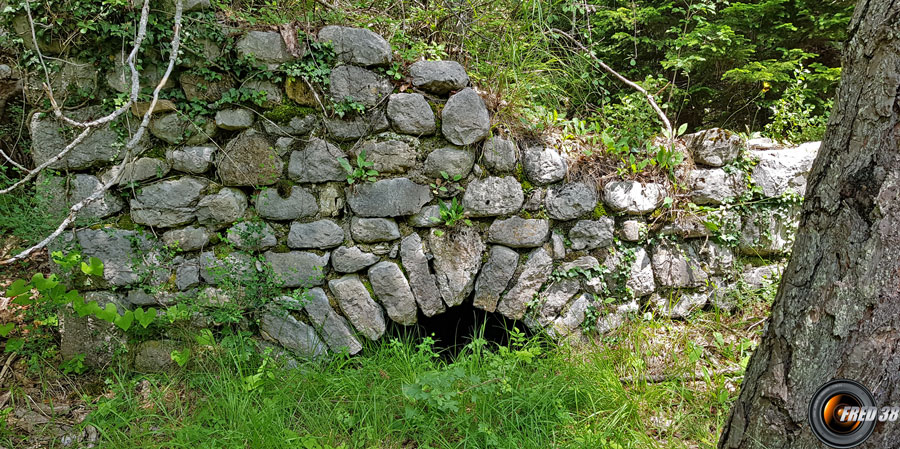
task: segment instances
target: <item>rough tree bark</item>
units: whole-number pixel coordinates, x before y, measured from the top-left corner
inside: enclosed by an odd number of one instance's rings
[[[807,427],[807,412],[810,399],[820,385],[836,377],[854,379],[871,389],[878,404],[900,405],[900,2],[893,0],[859,0],[850,26],[848,42],[844,50],[842,81],[821,149],[812,169],[793,254],[782,280],[762,342],[750,361],[741,392],[719,442],[719,448],[823,448]],[[880,424],[863,447],[880,448],[895,447],[900,438],[900,424]]]

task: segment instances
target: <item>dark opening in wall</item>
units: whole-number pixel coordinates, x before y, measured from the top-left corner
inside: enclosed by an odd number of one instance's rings
[[[443,357],[455,357],[474,337],[481,336],[490,344],[499,345],[507,345],[509,340],[509,330],[515,327],[529,336],[533,335],[522,321],[509,319],[498,313],[487,312],[474,306],[471,298],[460,305],[448,308],[445,312],[428,318],[419,311],[417,325],[403,326],[391,320],[386,333],[392,336],[410,336],[416,341],[430,335],[435,341],[435,350],[440,352]]]

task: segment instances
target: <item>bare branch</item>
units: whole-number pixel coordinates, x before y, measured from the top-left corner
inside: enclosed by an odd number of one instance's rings
[[[673,128],[670,121],[666,115],[658,105],[652,95],[639,85],[626,78],[613,69],[596,56],[585,46],[575,38],[569,34],[553,27],[550,31],[560,34],[566,37],[589,56],[602,68],[627,85],[644,95],[651,107],[659,117],[662,122],[667,133],[667,137],[670,141],[674,140],[674,135]]]
[[[14,184],[5,189],[0,190],[0,195],[9,193],[30,180],[36,176],[47,167],[61,159],[67,154],[76,146],[82,142],[94,129],[89,127],[84,129],[80,134],[59,153],[43,163],[30,172],[24,177]]]
[[[70,225],[74,222],[79,211],[91,203],[99,199],[114,185],[118,184],[124,173],[124,166],[135,158],[131,153],[137,143],[142,137],[148,125],[162,88],[167,82],[176,62],[180,44],[180,38],[183,4],[182,0],[175,0],[174,34],[171,44],[171,53],[167,69],[165,73],[154,90],[150,106],[145,113],[141,123],[134,135],[125,146],[126,154],[122,161],[113,171],[116,175],[96,189],[91,195],[71,207],[67,216],[54,232],[40,242],[11,258],[0,261],[0,265],[7,265],[23,259],[46,246],[60,235]],[[133,50],[127,60],[132,72],[132,87],[130,103],[137,101],[139,90],[139,82],[134,62],[135,57],[146,34],[147,19],[149,12],[149,0],[144,0],[141,18]],[[86,128],[86,132],[93,128]]]

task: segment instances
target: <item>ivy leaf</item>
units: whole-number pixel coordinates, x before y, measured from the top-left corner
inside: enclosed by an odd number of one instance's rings
[[[2,325],[0,325],[0,337],[6,338],[12,331],[14,327],[14,323],[6,323]]]
[[[118,311],[116,305],[112,303],[107,303],[105,307],[101,309],[98,304],[96,306],[98,310],[91,311],[100,319],[107,322],[114,323],[118,315]],[[92,303],[96,304],[96,301],[92,301]]]
[[[103,276],[103,272],[104,268],[103,264],[101,260],[95,257],[90,257],[89,261],[90,264],[82,262],[81,267],[82,272],[88,275]]]
[[[146,311],[142,308],[139,307],[133,311],[134,316],[138,322],[143,328],[147,328],[153,321],[157,315],[157,310],[151,307]]]
[[[54,275],[52,275],[48,278],[45,278],[42,273],[37,273],[32,277],[31,284],[40,292],[44,292],[56,287],[59,283]]]
[[[190,349],[185,349],[184,351],[174,350],[170,353],[170,358],[177,363],[180,367],[184,367],[190,358]]]
[[[123,315],[117,316],[114,320],[114,324],[118,327],[124,331],[128,331],[128,330],[132,325],[135,317],[133,311],[126,311]],[[114,304],[112,308],[115,308]],[[111,303],[107,306],[112,305]]]
[[[5,293],[7,297],[13,298],[28,292],[31,290],[31,286],[25,280],[21,279],[16,279],[7,289]]]
[[[5,352],[10,353],[15,352],[19,352],[24,346],[25,341],[21,338],[11,338],[6,341]]]
[[[213,346],[215,343],[215,339],[210,329],[202,329],[199,334],[195,338],[195,340],[199,346]]]

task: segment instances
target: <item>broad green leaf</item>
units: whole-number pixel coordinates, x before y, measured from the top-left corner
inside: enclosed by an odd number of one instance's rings
[[[32,277],[31,284],[40,292],[44,292],[56,287],[59,283],[54,274],[49,277],[50,278],[45,278],[42,273],[37,273]]]
[[[24,346],[25,341],[21,338],[11,338],[6,341],[5,352],[10,353],[15,352],[19,352]]]
[[[6,296],[12,298],[23,294],[30,291],[32,287],[29,283],[22,279],[17,279],[8,287],[5,293]]]
[[[170,358],[177,363],[180,367],[184,367],[190,358],[190,349],[185,349],[183,351],[175,350],[170,353]]]
[[[90,257],[89,264],[82,261],[81,268],[82,272],[88,275],[103,276],[103,272],[104,268],[103,264],[101,260],[95,257]]]
[[[101,320],[113,323],[119,315],[116,305],[112,303],[107,303],[105,307],[94,313]],[[99,310],[99,304],[98,306]]]
[[[210,329],[202,329],[199,334],[194,338],[198,345],[203,346],[213,346],[215,343],[215,339]]]
[[[124,331],[128,331],[133,323],[134,319],[134,313],[131,311],[126,311],[123,315],[117,316],[114,320],[114,324],[118,327]]]
[[[14,323],[4,323],[6,324],[0,325],[0,337],[6,338],[12,331],[15,327]]]

